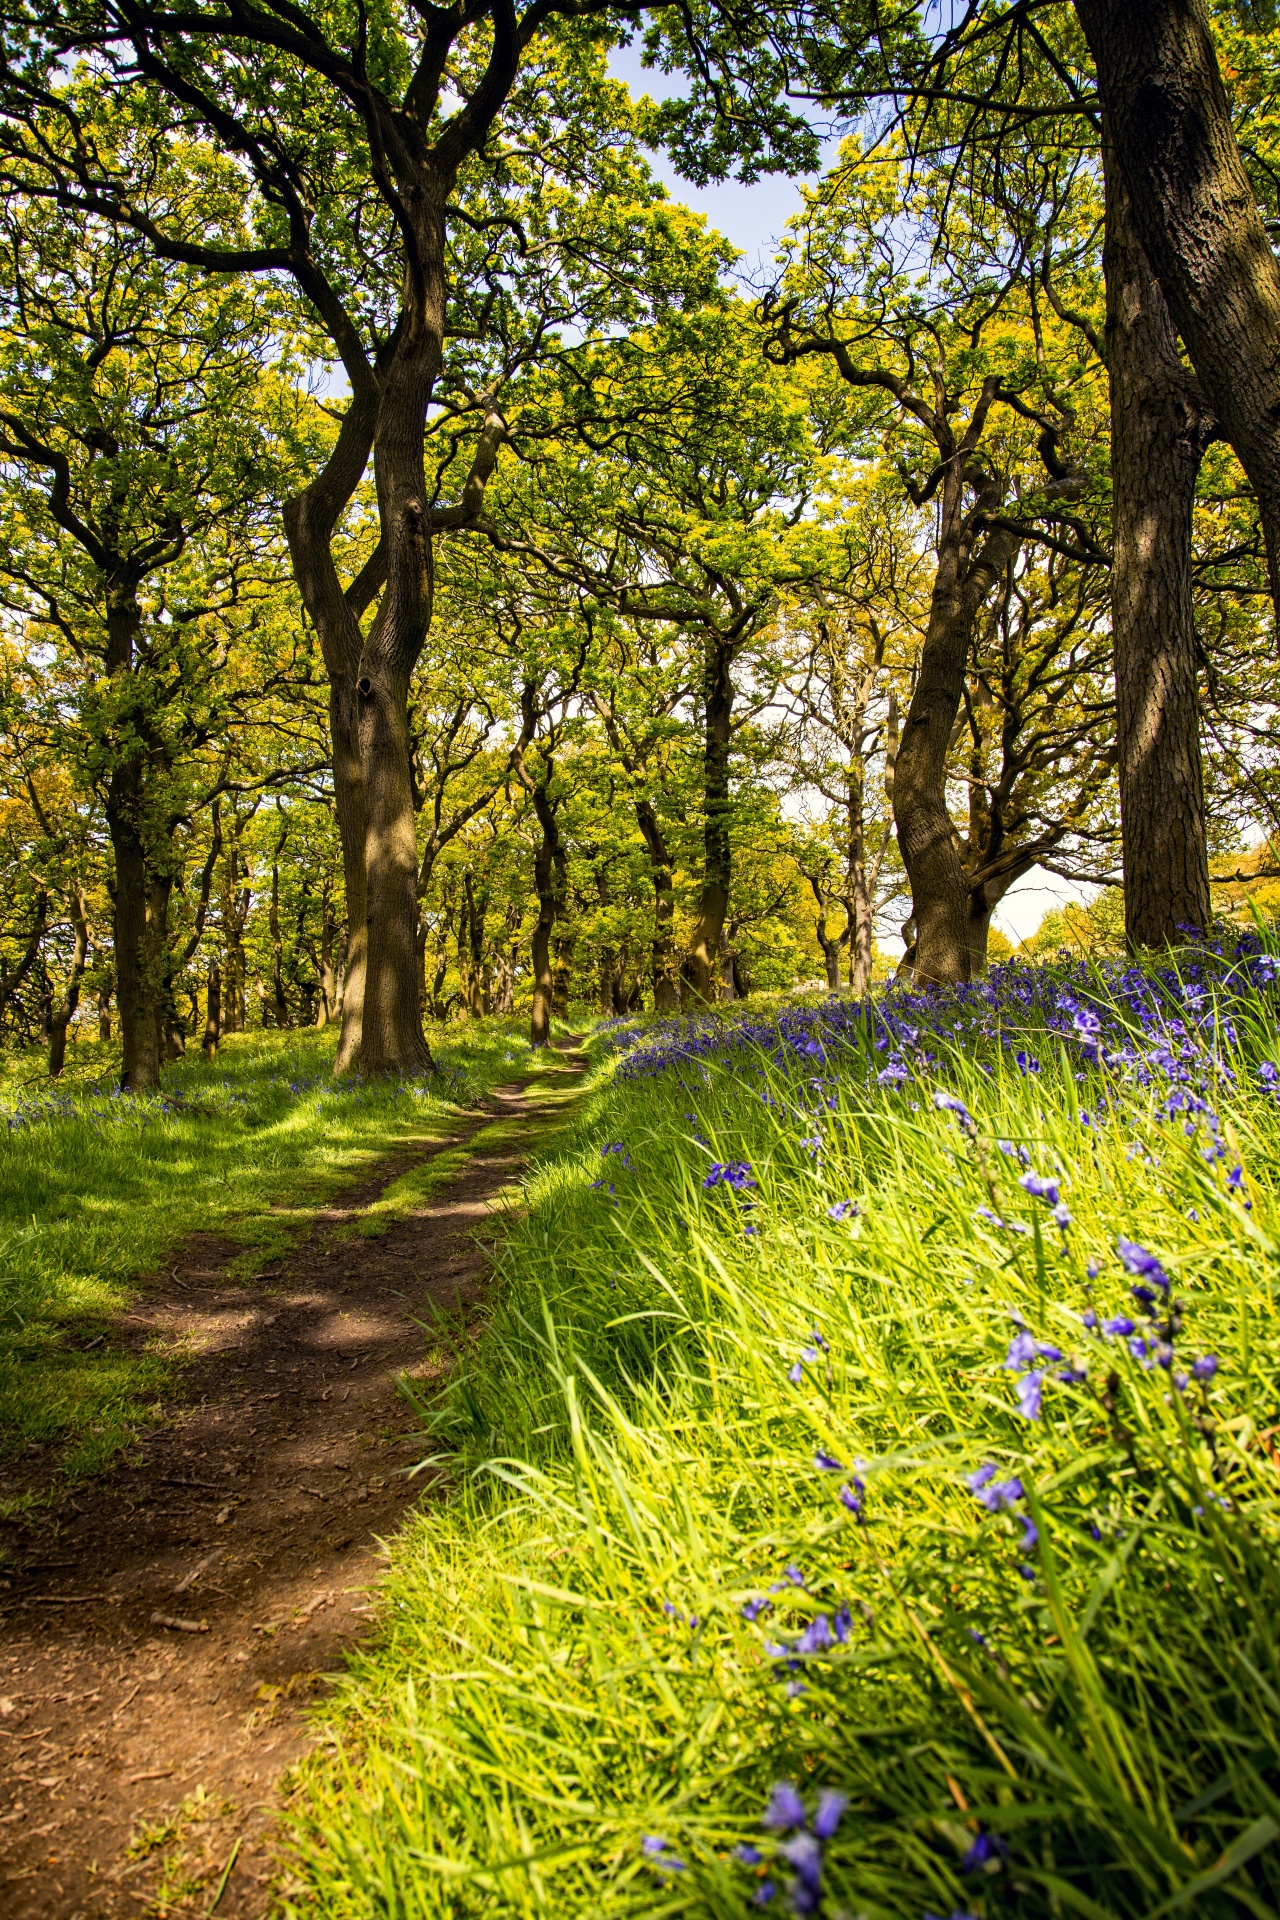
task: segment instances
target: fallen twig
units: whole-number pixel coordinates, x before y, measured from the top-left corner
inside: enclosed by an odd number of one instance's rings
[[[153,1611],[150,1617],[150,1624],[184,1632],[201,1633],[209,1631],[208,1622],[195,1622]]]

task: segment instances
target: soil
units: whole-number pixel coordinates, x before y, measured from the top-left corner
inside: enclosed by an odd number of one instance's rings
[[[140,1289],[123,1337],[180,1340],[192,1356],[182,1374],[183,1404],[108,1474],[77,1491],[25,1538],[26,1559],[0,1603],[0,1911],[7,1920],[80,1920],[185,1913],[249,1920],[266,1912],[279,1863],[273,1845],[288,1770],[312,1744],[308,1706],[324,1691],[373,1620],[384,1540],[431,1485],[406,1473],[423,1451],[417,1418],[396,1382],[444,1370],[428,1358],[431,1309],[452,1313],[462,1338],[476,1330],[491,1257],[480,1236],[538,1133],[539,1104],[525,1082],[497,1090],[487,1110],[423,1154],[400,1155],[319,1217],[304,1243],[248,1284],[225,1271],[243,1249],[205,1237],[187,1242],[172,1272]],[[530,1121],[472,1149],[459,1174],[376,1239],[350,1234],[361,1213],[406,1167],[473,1136],[498,1117]],[[560,1072],[578,1073],[584,1061],[571,1054]]]

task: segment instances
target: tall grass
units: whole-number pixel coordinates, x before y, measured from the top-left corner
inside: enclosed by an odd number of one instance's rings
[[[454,1497],[419,1514],[397,1545],[379,1637],[337,1697],[327,1749],[300,1785],[287,1910],[310,1916],[744,1914],[756,1905],[831,1915],[1271,1915],[1280,1905],[1280,1535],[1275,964],[1265,955],[1208,953],[1157,973],[1011,969],[972,993],[638,1035],[566,1149],[540,1172],[509,1243],[492,1323],[432,1412],[426,1450],[455,1464]]]
[[[312,1031],[236,1036],[225,1043],[214,1065],[187,1059],[168,1071],[161,1095],[131,1097],[94,1074],[96,1048],[78,1047],[79,1072],[56,1088],[22,1088],[20,1063],[11,1063],[0,1106],[0,1461],[39,1454],[73,1479],[97,1468],[128,1436],[172,1376],[167,1356],[124,1348],[113,1337],[114,1322],[139,1277],[155,1271],[193,1231],[216,1232],[244,1248],[239,1264],[246,1275],[289,1246],[326,1198],[396,1146],[438,1137],[489,1088],[528,1069],[528,1044],[512,1027],[495,1022],[458,1029],[441,1048],[442,1073],[417,1082],[367,1083],[332,1080],[333,1034]],[[20,1474],[0,1513],[25,1500]]]

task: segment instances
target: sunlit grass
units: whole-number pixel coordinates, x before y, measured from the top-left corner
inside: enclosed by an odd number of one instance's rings
[[[437,1045],[443,1076],[412,1083],[332,1082],[333,1034],[313,1031],[237,1036],[225,1042],[214,1065],[190,1058],[170,1068],[158,1098],[130,1100],[88,1069],[107,1064],[108,1049],[88,1044],[75,1049],[76,1074],[56,1087],[24,1085],[23,1061],[8,1060],[0,1114],[0,1459],[54,1460],[70,1478],[96,1470],[145,1418],[172,1379],[172,1367],[161,1353],[129,1353],[116,1343],[115,1321],[142,1276],[158,1271],[191,1233],[214,1233],[244,1249],[234,1269],[245,1277],[294,1243],[321,1204],[399,1147],[428,1142],[452,1131],[463,1108],[530,1068],[528,1043],[514,1027],[491,1021],[451,1030]]]
[[[1276,1310],[1279,1114],[1266,1070],[1276,1057],[1274,1001],[1265,980],[1214,1011],[1180,1005],[1194,1058],[1163,1075],[1152,1063],[1170,1028],[1114,1003],[1135,1057],[1090,1064],[1089,1007],[1111,1003],[1105,982],[1062,976],[1064,1000],[902,1011],[894,1033],[873,1023],[808,1056],[796,1040],[719,1047],[601,1091],[572,1139],[539,1173],[504,1256],[505,1283],[481,1346],[454,1374],[423,1447],[455,1461],[456,1493],[422,1512],[398,1541],[379,1638],[339,1697],[329,1755],[312,1764],[297,1812],[299,1916],[742,1914],[772,1885],[774,1906],[835,1915],[1272,1914],[1280,1901],[1280,1567],[1280,1338]],[[794,1782],[811,1822],[822,1791],[848,1797],[832,1838],[760,1825],[776,1784]],[[1179,1307],[1147,1317],[1121,1239],[1158,1257]],[[1087,1315],[1134,1321],[1134,1333],[1091,1331]],[[1058,1185],[1057,1200],[1024,1190],[1027,1174]],[[1207,1110],[1169,1105],[1184,1084]]]

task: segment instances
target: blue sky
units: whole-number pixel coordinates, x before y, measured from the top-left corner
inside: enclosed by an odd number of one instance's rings
[[[700,189],[681,178],[664,155],[656,152],[650,156],[653,169],[675,199],[707,217],[708,222],[744,253],[738,269],[750,278],[771,262],[786,221],[800,206],[799,180],[771,175],[748,187],[734,180]],[[681,77],[643,68],[638,46],[613,51],[609,63],[612,74],[626,82],[635,98],[647,93],[658,101],[681,92]],[[829,143],[832,156],[838,143]]]

